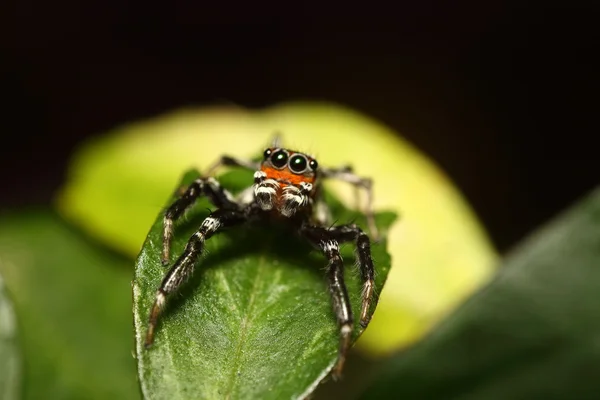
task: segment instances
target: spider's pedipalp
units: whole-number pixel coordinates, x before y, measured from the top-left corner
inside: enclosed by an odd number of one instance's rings
[[[267,175],[264,171],[259,170],[254,173],[254,184],[257,185],[261,184],[265,179],[266,179]]]
[[[273,209],[276,203],[277,196],[280,186],[279,182],[273,179],[263,179],[259,184],[255,184],[254,188],[255,198],[262,210],[267,211]]]
[[[281,213],[286,217],[290,217],[296,213],[298,209],[304,207],[309,203],[310,199],[309,195],[313,186],[311,183],[301,182],[298,187],[294,185],[288,185],[283,188],[281,198]]]

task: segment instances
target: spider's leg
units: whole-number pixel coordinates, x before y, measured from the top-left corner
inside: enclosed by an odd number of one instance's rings
[[[319,186],[317,189],[317,193],[315,197],[314,204],[313,212],[314,218],[318,225],[325,226],[331,225],[333,219],[331,211],[327,202],[326,202],[322,193],[322,187]]]
[[[239,205],[243,207],[248,205],[254,201],[254,187],[255,186],[251,185],[237,194],[236,197],[236,201]]]
[[[360,318],[360,324],[365,329],[371,318],[370,310],[374,295],[374,267],[371,254],[370,241],[369,237],[355,224],[348,224],[327,228],[330,237],[341,243],[351,241],[355,242],[358,264],[363,283],[361,311]]]
[[[280,147],[281,145],[282,140],[281,137],[281,132],[277,131],[273,133],[273,136],[271,142],[271,147],[276,148]]]
[[[373,202],[372,179],[361,177],[355,174],[350,166],[345,166],[340,168],[325,168],[321,170],[322,173],[325,178],[331,178],[338,179],[351,184],[357,188],[361,188],[365,190],[367,203],[365,212],[370,233],[374,238],[378,238],[378,231],[375,222],[373,207]]]
[[[247,210],[223,209],[219,209],[205,219],[198,230],[189,240],[184,251],[164,277],[156,294],[155,300],[150,314],[147,334],[145,344],[146,348],[153,343],[155,328],[160,314],[166,302],[167,296],[178,290],[178,289],[187,279],[192,274],[195,262],[203,251],[204,246],[204,242],[221,229],[240,224],[248,220],[248,215]]]
[[[224,208],[235,209],[239,208],[232,195],[225,189],[213,178],[200,178],[191,183],[187,189],[165,212],[163,224],[163,249],[161,257],[161,262],[165,265],[169,263],[170,246],[172,239],[174,222],[181,217],[188,208],[194,203],[196,199],[202,195],[206,195],[211,202],[218,208]]]
[[[253,161],[244,159],[240,159],[226,155],[222,155],[220,159],[213,163],[209,168],[206,174],[208,176],[213,175],[216,170],[221,166],[234,167],[239,167],[251,170],[256,170],[260,168],[260,163]]]
[[[344,271],[343,262],[339,250],[339,245],[337,240],[331,238],[327,230],[323,228],[314,226],[303,226],[300,233],[312,244],[321,249],[328,261],[327,273],[330,293],[332,298],[333,308],[337,318],[340,329],[340,341],[337,361],[333,369],[332,375],[334,379],[340,378],[345,361],[347,353],[350,347],[353,328],[353,317],[349,298],[346,286],[344,280]]]

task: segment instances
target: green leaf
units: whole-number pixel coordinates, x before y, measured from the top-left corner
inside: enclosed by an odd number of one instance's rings
[[[167,269],[160,264],[160,251],[162,244],[162,213],[152,227],[137,261],[134,283],[134,308],[139,378],[144,396],[150,399],[213,398],[245,398],[278,399],[303,397],[312,391],[333,365],[337,355],[339,335],[323,271],[326,261],[320,254],[292,235],[278,229],[240,227],[207,240],[206,253],[196,267],[196,273],[177,297],[172,298],[158,326],[155,343],[149,350],[143,349],[149,313],[156,291]],[[173,246],[173,255],[180,254],[190,236],[208,214],[209,203],[201,200],[189,214],[189,222],[177,226]],[[354,311],[360,310],[361,283],[357,273],[353,273],[353,247],[350,243],[341,249],[347,268],[346,279]],[[390,256],[385,252],[386,239],[372,246],[377,272],[376,288],[380,291],[390,269]],[[252,181],[252,173],[237,171],[222,177],[221,183],[236,192]],[[334,214],[340,223],[354,219],[364,226],[364,219],[334,201]],[[390,212],[377,215],[378,226],[386,233],[395,218]],[[186,175],[182,184],[189,184],[199,173],[191,172]],[[357,337],[359,327],[357,320],[355,332]]]
[[[203,171],[222,154],[245,158],[260,154],[270,142],[274,131],[281,131],[283,145],[314,153],[321,166],[352,165],[359,175],[374,178],[374,209],[392,211],[402,216],[402,223],[394,224],[388,233],[387,249],[395,262],[381,296],[378,312],[356,346],[372,356],[386,354],[417,339],[458,303],[491,277],[497,257],[484,230],[466,201],[445,174],[425,155],[384,124],[357,111],[336,104],[317,102],[294,102],[257,110],[248,110],[237,107],[221,106],[178,110],[120,127],[85,144],[77,153],[70,167],[68,180],[59,193],[57,204],[62,216],[108,246],[134,257],[139,253],[150,226],[182,173],[193,166]],[[356,207],[354,192],[346,183],[330,181],[324,185],[351,209]]]
[[[135,365],[132,353],[133,343],[131,336],[130,291],[131,273],[127,261],[93,245],[78,233],[66,226],[51,211],[39,210],[0,218],[0,271],[13,298],[19,322],[24,364],[23,399],[139,399],[139,389],[136,384]]]
[[[5,290],[2,277],[0,274],[0,398],[7,400],[11,400],[19,398],[21,386],[21,356],[17,338],[17,324],[12,304]]]
[[[596,399],[600,390],[600,187],[581,202],[527,240],[508,257],[493,282],[456,311],[428,337],[408,351],[399,355],[385,368],[382,377],[363,395],[365,399],[399,398],[436,399]]]

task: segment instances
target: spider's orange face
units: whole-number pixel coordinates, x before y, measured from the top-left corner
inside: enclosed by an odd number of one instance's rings
[[[264,159],[261,165],[261,169],[255,173],[255,185],[254,190],[257,202],[263,210],[276,210],[285,217],[289,217],[295,214],[297,210],[310,208],[313,199],[316,193],[317,168],[318,162],[305,154],[280,148],[270,148],[264,151]]]
[[[299,187],[302,182],[314,185],[317,175],[317,169],[318,163],[314,158],[302,153],[279,148],[270,148],[264,151],[264,159],[261,165],[261,171],[266,174],[266,179],[272,179],[278,182],[281,187],[292,185]]]

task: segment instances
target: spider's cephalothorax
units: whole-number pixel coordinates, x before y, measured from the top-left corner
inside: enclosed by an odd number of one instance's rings
[[[316,192],[317,168],[317,161],[304,154],[280,148],[270,148],[264,151],[264,159],[259,170],[255,172],[254,194],[257,204],[265,211],[274,210],[285,217],[292,217],[297,211],[310,209]]]
[[[355,242],[357,258],[363,284],[360,324],[365,328],[371,317],[370,309],[374,292],[374,269],[371,255],[369,238],[356,224],[332,225],[330,212],[321,195],[320,179],[336,178],[365,189],[367,194],[367,220],[372,234],[377,235],[372,209],[371,180],[356,176],[350,167],[334,168],[321,168],[315,159],[306,154],[279,147],[275,142],[272,147],[265,150],[262,162],[246,161],[224,156],[211,167],[207,176],[194,181],[176,201],[166,210],[164,218],[162,263],[166,265],[170,262],[170,246],[173,234],[173,224],[194,202],[200,196],[205,196],[218,208],[206,218],[187,244],[184,252],[180,255],[164,277],[156,295],[149,319],[149,324],[145,343],[148,348],[153,342],[156,323],[169,295],[175,292],[192,273],[196,261],[203,250],[205,241],[224,229],[249,222],[276,218],[288,221],[298,234],[323,253],[328,262],[327,275],[334,309],[340,329],[340,344],[337,362],[333,370],[333,378],[339,377],[350,345],[353,328],[353,315],[344,279],[342,259],[340,255],[339,244],[345,242]],[[234,197],[210,175],[220,166],[235,166],[254,170],[254,184]]]

